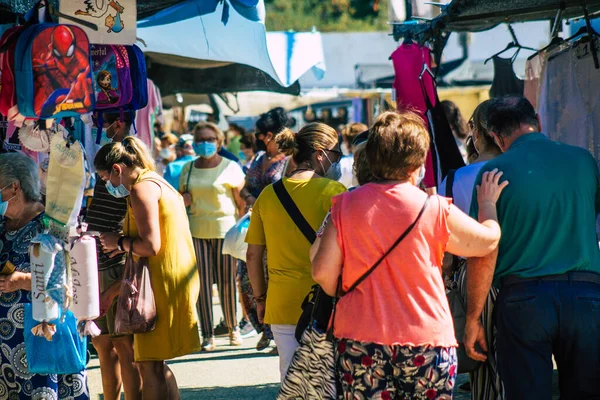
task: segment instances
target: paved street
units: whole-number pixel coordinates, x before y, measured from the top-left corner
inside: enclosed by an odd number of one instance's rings
[[[181,390],[182,400],[235,400],[240,399],[263,400],[273,400],[277,394],[279,383],[278,356],[268,355],[269,349],[259,353],[255,349],[259,336],[245,340],[243,347],[229,347],[228,338],[217,338],[217,350],[209,353],[198,353],[168,362],[177,379]],[[103,400],[99,364],[98,359],[94,357],[89,364],[89,386],[92,400]],[[470,393],[461,392],[457,388],[454,395],[454,400],[470,400]],[[222,316],[217,297],[214,301],[216,322]],[[468,380],[468,375],[459,375],[456,388]],[[555,382],[555,399],[559,399]]]

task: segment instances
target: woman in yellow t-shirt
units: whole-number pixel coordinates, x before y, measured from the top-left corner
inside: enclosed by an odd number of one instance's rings
[[[281,378],[284,378],[294,353],[298,344],[294,335],[296,325],[301,313],[301,303],[314,284],[311,273],[311,262],[309,257],[310,243],[293,221],[279,200],[272,185],[262,191],[253,207],[253,211],[246,239],[249,245],[247,256],[248,269],[256,299],[259,318],[264,323],[270,324],[279,353]],[[288,129],[278,134],[276,140],[280,150],[291,157],[297,166],[283,182],[285,188],[304,217],[315,231],[320,226],[331,206],[331,198],[347,190],[337,181],[341,174],[339,162],[342,154],[339,149],[338,136],[334,129],[322,123],[314,123],[306,125],[296,135]],[[267,257],[269,284],[267,290],[263,268],[263,255],[268,248]]]
[[[199,123],[194,130],[194,150],[199,157],[185,165],[182,171],[179,188],[188,209],[188,216],[195,249],[201,285],[198,307],[204,341],[202,347],[203,351],[215,350],[214,337],[212,294],[213,281],[216,276],[222,309],[229,332],[230,344],[239,347],[242,343],[241,335],[237,326],[236,305],[236,263],[234,258],[222,253],[224,235],[236,224],[236,216],[241,216],[245,208],[245,203],[239,194],[245,183],[245,176],[241,168],[237,163],[223,158],[217,154],[223,144],[225,134],[213,123]]]

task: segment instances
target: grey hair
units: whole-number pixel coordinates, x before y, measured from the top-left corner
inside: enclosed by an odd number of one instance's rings
[[[14,182],[18,181],[26,201],[33,202],[41,200],[38,168],[32,159],[21,153],[6,153],[0,155],[0,190]]]

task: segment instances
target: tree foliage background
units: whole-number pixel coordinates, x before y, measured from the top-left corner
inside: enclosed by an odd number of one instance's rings
[[[389,31],[391,27],[387,25],[388,13],[386,0],[265,0],[266,12],[266,26],[269,31],[285,31],[289,30],[300,31],[310,31],[314,25],[320,32],[343,31]]]

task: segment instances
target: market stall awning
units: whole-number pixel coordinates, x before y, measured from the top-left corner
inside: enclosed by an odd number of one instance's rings
[[[398,38],[408,35],[432,34],[441,31],[451,32],[460,31],[467,31],[474,32],[486,30],[502,23],[522,22],[551,19],[556,17],[559,10],[563,9],[562,18],[574,18],[584,15],[581,0],[506,0],[502,1],[494,0],[454,0],[449,4],[443,7],[440,15],[430,21],[412,21],[394,26],[394,36]],[[600,11],[600,0],[587,0],[585,3],[590,14]]]
[[[295,94],[300,91],[296,81],[311,69],[318,78],[322,76],[325,70],[324,58],[320,32],[301,33],[287,32],[276,32],[267,34],[261,12],[240,14],[239,7],[230,7],[227,2],[220,2],[213,8],[207,8],[203,0],[188,0],[138,23],[138,35],[147,44],[143,49],[149,61],[148,73],[165,95],[180,93],[205,93],[264,90]],[[258,4],[256,10],[261,10],[262,0]]]

